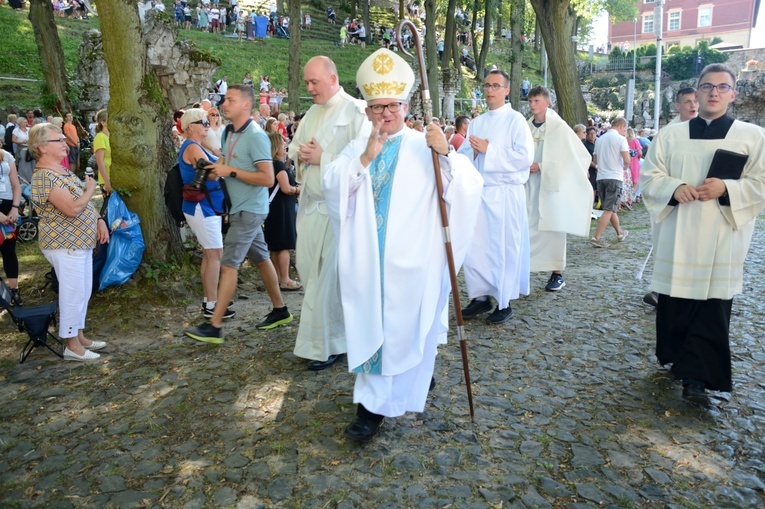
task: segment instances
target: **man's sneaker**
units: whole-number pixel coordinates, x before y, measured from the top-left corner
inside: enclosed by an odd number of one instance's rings
[[[627,237],[629,235],[629,231],[624,229],[622,229],[622,234],[617,236],[619,242],[623,242]]]
[[[562,275],[563,274],[559,274],[553,273],[550,278],[545,288],[548,291],[557,291],[562,289],[566,284]]]
[[[193,327],[184,331],[185,335],[193,339],[204,342],[216,344],[220,344],[224,342],[222,335],[222,328],[216,327],[209,323],[205,322],[195,327]]]
[[[293,321],[293,315],[288,310],[286,306],[278,309],[273,309],[265,318],[264,320],[256,325],[256,328],[260,330],[267,330],[288,324]]]
[[[609,245],[602,238],[598,239],[594,237],[590,239],[590,243],[595,247],[602,248],[607,248]]]
[[[224,320],[234,318],[236,315],[236,311],[228,307],[224,313],[223,318]],[[204,307],[203,312],[205,318],[210,319],[213,317],[215,308],[209,309],[211,308]]]
[[[493,312],[486,318],[486,321],[491,324],[500,324],[505,322],[513,318],[514,314],[511,307],[508,304],[508,307],[500,310],[497,306]]]
[[[472,299],[467,307],[462,309],[462,314],[463,318],[468,319],[476,316],[482,313],[489,312],[492,308],[490,300],[488,298],[484,300]]]

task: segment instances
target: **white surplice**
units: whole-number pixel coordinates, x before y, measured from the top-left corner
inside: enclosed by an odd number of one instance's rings
[[[473,298],[488,295],[496,299],[500,308],[505,308],[511,299],[517,299],[520,294],[529,295],[530,264],[528,223],[524,185],[528,179],[534,151],[533,141],[524,117],[507,104],[497,109],[490,110],[470,122],[466,139],[458,152],[469,158],[484,178],[481,206],[472,244],[464,262],[465,279],[469,297]],[[470,135],[489,140],[486,153],[475,153],[469,142]]]
[[[341,89],[323,105],[313,105],[302,120],[289,147],[289,157],[297,163],[299,147],[315,138],[323,150],[320,165],[296,164],[296,178],[301,184],[297,220],[296,266],[304,287],[304,296],[294,354],[302,358],[324,361],[331,355],[340,354],[346,352],[346,344],[337,273],[337,239],[329,221],[322,185],[322,176],[327,166],[347,145],[350,141],[359,137],[366,139],[371,131],[371,125],[365,114],[366,103],[353,98]]]
[[[731,299],[742,290],[743,267],[752,237],[755,219],[765,206],[765,131],[759,126],[735,120],[724,139],[690,139],[688,122],[669,125],[660,130],[653,142],[643,165],[640,183],[645,204],[654,222],[653,231],[655,261],[651,289],[656,292],[678,298],[702,300],[715,299]],[[699,187],[704,181],[716,150],[721,148],[749,156],[742,177],[737,180],[724,180],[731,206],[720,205],[718,200],[697,201],[673,206],[667,205],[681,183]]]
[[[339,231],[339,273],[348,349],[348,367],[353,371],[377,355],[379,374],[358,373],[354,392],[354,402],[363,404],[368,411],[393,418],[409,411],[422,412],[433,372],[437,344],[446,342],[448,323],[447,305],[450,286],[430,149],[426,146],[424,134],[405,128],[394,136],[403,136],[393,179],[386,225],[384,257],[380,260],[375,206],[369,168],[364,168],[359,159],[366,147],[367,140],[354,140],[328,167],[324,177],[324,189],[331,216]],[[458,269],[468,248],[477,216],[483,182],[480,175],[464,156],[453,153],[439,158],[444,181],[455,264]]]
[[[591,220],[592,188],[587,177],[588,168],[592,157],[573,131],[557,113],[548,108],[543,125],[534,127],[533,117],[528,122],[535,145],[534,161],[540,165],[540,172],[530,174],[529,179],[525,185],[530,237],[530,272],[564,271],[566,264],[566,233],[588,237]]]

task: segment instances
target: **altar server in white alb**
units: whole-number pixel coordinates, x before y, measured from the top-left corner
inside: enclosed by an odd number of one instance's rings
[[[530,176],[525,186],[529,221],[530,243],[530,262],[531,272],[552,272],[545,289],[549,291],[558,291],[566,285],[562,274],[566,264],[567,233],[585,237],[589,235],[591,218],[592,188],[587,178],[591,156],[574,132],[562,118],[550,108],[550,93],[545,87],[537,86],[530,90],[527,96],[532,117],[528,121],[535,147],[534,160],[530,167]]]
[[[529,232],[524,185],[529,177],[529,168],[533,161],[534,145],[525,118],[505,101],[510,91],[508,76],[503,70],[492,70],[484,80],[483,88],[488,111],[470,122],[467,139],[458,152],[467,156],[475,165],[484,178],[482,202],[473,243],[463,264],[468,295],[472,300],[462,312],[464,318],[470,318],[491,310],[490,295],[498,302],[495,310],[487,318],[487,322],[497,324],[505,322],[514,316],[509,301],[529,293]]]
[[[339,235],[339,275],[347,341],[349,370],[357,374],[353,398],[357,405],[357,420],[345,429],[346,436],[365,442],[377,433],[385,417],[398,417],[409,411],[422,412],[432,380],[438,343],[446,343],[448,324],[447,304],[450,288],[431,148],[438,153],[450,223],[455,262],[459,268],[474,230],[483,182],[480,175],[465,156],[451,152],[442,130],[430,124],[425,135],[405,127],[410,92],[414,82],[413,71],[402,58],[387,49],[380,49],[366,59],[357,72],[357,84],[367,102],[366,112],[374,127],[368,140],[354,140],[327,168],[324,178],[324,194]]]
[[[733,296],[742,291],[743,266],[752,238],[755,220],[765,206],[765,131],[759,126],[734,120],[725,113],[736,96],[734,72],[724,64],[710,64],[702,71],[698,86],[699,116],[686,122],[665,126],[653,141],[644,164],[641,185],[646,206],[655,224],[653,229],[655,260],[651,289],[658,292],[656,357],[661,364],[672,364],[672,372],[683,382],[683,398],[705,407],[711,404],[707,389],[730,392],[732,385],[729,328]],[[720,167],[728,173],[721,179],[707,176],[714,158],[722,156],[728,161]],[[744,169],[739,177],[729,170],[735,167],[737,159]],[[722,149],[733,153],[715,155]]]

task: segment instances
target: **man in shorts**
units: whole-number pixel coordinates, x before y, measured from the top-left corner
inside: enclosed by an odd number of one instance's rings
[[[617,212],[621,194],[625,168],[629,168],[630,163],[629,148],[625,135],[627,127],[626,118],[619,117],[613,121],[609,130],[596,141],[593,158],[597,171],[597,190],[602,203],[602,214],[598,221],[594,236],[590,241],[593,246],[600,248],[609,247],[607,243],[601,237],[609,223],[613,226],[619,242],[625,241],[629,231],[621,229]]]
[[[218,176],[226,179],[227,189],[231,199],[230,228],[224,241],[218,297],[214,313],[210,321],[184,331],[187,336],[203,342],[223,343],[222,327],[223,317],[236,290],[239,268],[246,257],[258,267],[263,282],[273,305],[273,309],[255,328],[266,330],[291,323],[293,318],[282,298],[276,271],[272,263],[262,229],[262,225],[269,211],[268,190],[275,183],[270,143],[267,135],[252,119],[252,110],[255,100],[251,86],[237,84],[229,87],[223,105],[224,112],[231,123],[224,132],[222,146],[222,158],[210,167]]]

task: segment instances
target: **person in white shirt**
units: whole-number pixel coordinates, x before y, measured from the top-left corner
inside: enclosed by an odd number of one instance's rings
[[[629,148],[625,135],[627,127],[627,122],[625,118],[619,117],[613,121],[609,130],[596,141],[593,160],[597,168],[597,178],[598,194],[601,200],[603,213],[598,221],[594,236],[591,240],[592,245],[599,248],[604,248],[609,246],[601,236],[610,222],[613,227],[619,242],[624,241],[629,232],[621,228],[617,212],[622,190],[625,169],[629,168],[630,163]]]

